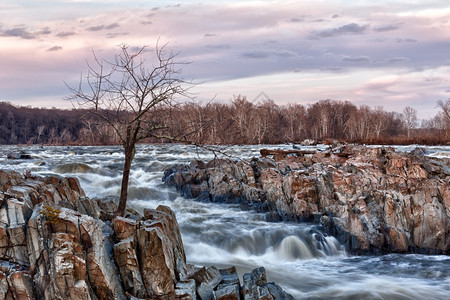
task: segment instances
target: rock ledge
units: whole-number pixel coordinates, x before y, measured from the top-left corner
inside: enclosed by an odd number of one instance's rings
[[[181,236],[175,214],[169,207],[160,206],[155,210],[144,210],[144,217],[129,209],[125,218],[117,217],[109,221],[111,214],[115,209],[115,202],[106,199],[96,200],[87,198],[77,179],[54,176],[40,178],[0,170],[0,299],[174,299],[293,299],[278,286],[265,280],[265,269],[257,269],[249,275],[245,274],[243,287],[234,268],[221,270],[214,267],[204,268],[187,265]]]
[[[189,165],[177,165],[165,171],[163,180],[166,184],[175,186],[182,195],[202,201],[240,203],[242,208],[268,212],[267,218],[272,221],[283,220],[316,222],[322,224],[324,228],[344,245],[348,251],[359,254],[371,253],[375,254],[395,252],[406,253],[450,254],[450,161],[446,159],[428,158],[419,149],[410,153],[400,153],[389,147],[367,147],[356,145],[345,145],[321,152],[294,150],[289,151],[277,150],[261,150],[261,157],[256,157],[248,161],[233,161],[229,159],[218,159],[208,162],[194,161]]]

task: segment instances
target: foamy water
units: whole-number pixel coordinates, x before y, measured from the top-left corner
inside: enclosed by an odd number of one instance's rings
[[[188,262],[199,265],[215,264],[220,267],[236,266],[243,273],[260,266],[265,266],[270,280],[278,283],[297,299],[450,299],[450,256],[405,255],[395,254],[380,256],[352,256],[347,254],[333,237],[325,235],[318,226],[306,223],[267,223],[264,214],[248,211],[241,211],[238,205],[196,202],[179,196],[175,190],[164,185],[161,180],[165,168],[176,163],[187,163],[194,159],[208,160],[214,158],[214,153],[188,146],[172,145],[140,145],[137,150],[132,169],[129,192],[129,204],[136,209],[155,208],[161,204],[168,205],[175,211],[181,229]],[[120,147],[41,147],[21,148],[33,156],[32,160],[6,160],[7,153],[18,149],[11,146],[1,146],[0,151],[0,168],[24,172],[28,170],[37,175],[57,174],[78,177],[88,197],[102,197],[119,194],[123,156]],[[243,158],[258,156],[260,148],[292,148],[288,145],[272,146],[232,146],[225,150],[234,157]],[[450,157],[450,147],[427,147],[427,156]],[[415,147],[396,147],[400,151],[412,151]],[[318,146],[323,150],[327,146]]]

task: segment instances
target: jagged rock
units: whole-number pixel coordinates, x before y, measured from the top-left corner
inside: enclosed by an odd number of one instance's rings
[[[193,167],[179,165],[166,171],[163,180],[188,197],[197,197],[202,200],[240,203],[242,208],[268,212],[268,220],[282,220],[319,222],[351,252],[358,253],[412,252],[450,254],[450,177],[445,163],[438,163],[438,159],[425,156],[419,150],[408,154],[397,152],[392,148],[386,147],[377,148],[354,145],[341,145],[335,148],[312,154],[307,154],[295,150],[283,151],[262,151],[266,157],[254,158],[249,162],[226,160],[216,160],[203,164],[196,162]]]
[[[197,293],[200,299],[204,300],[208,299],[212,299],[214,290],[219,284],[222,280],[222,276],[220,271],[214,266],[209,266],[211,267],[205,268],[205,267],[197,269],[194,273],[189,275],[189,278],[193,278],[198,286],[197,289]]]
[[[239,277],[237,273],[236,269],[233,265],[232,267],[225,269],[221,269],[219,270],[221,274],[222,278],[222,280],[220,283],[220,285],[239,285]]]
[[[239,279],[235,268],[220,270],[213,266],[206,268],[187,267],[181,235],[175,214],[169,207],[160,206],[155,210],[144,210],[144,217],[129,208],[125,218],[121,217],[112,218],[114,199],[92,200],[86,197],[76,178],[65,178],[60,176],[38,177],[31,178],[15,172],[5,172],[0,170],[0,299],[78,299],[82,300],[115,299],[197,299],[197,291],[202,299],[238,299],[240,290]],[[195,168],[203,168],[200,163]]]
[[[5,191],[12,186],[14,186],[24,179],[23,175],[17,172],[13,171],[5,172],[7,171],[0,170],[0,189],[1,191]]]
[[[196,294],[196,284],[195,280],[191,279],[190,280],[182,281],[178,281],[175,288],[175,295],[176,299],[183,300],[195,300],[197,299]]]
[[[65,208],[58,209],[55,213],[47,206],[38,205],[28,223],[27,240],[29,255],[37,291],[40,298],[47,299],[97,299],[125,299],[121,284],[113,262],[109,257],[104,247],[102,230],[98,224],[93,218]]]
[[[240,290],[241,290],[239,278],[235,266],[225,269],[220,269],[220,273],[222,277],[220,284],[216,288],[213,295],[213,299],[228,300],[226,299],[232,300],[236,299],[240,299]]]
[[[215,291],[214,292],[214,300],[238,300],[240,299],[240,295],[239,286],[237,285],[227,285]]]
[[[175,287],[176,281],[175,276],[176,260],[176,256],[174,252],[173,241],[164,233],[170,228],[168,217],[164,212],[152,211],[147,211],[146,216],[147,220],[141,222],[141,226],[137,230],[137,243],[139,256],[138,259],[144,264],[141,265],[143,281],[149,295],[153,297],[173,297],[175,294]]]
[[[133,239],[133,237],[121,241],[114,246],[114,257],[117,264],[119,268],[125,291],[126,291],[135,296],[141,298],[145,298],[147,294],[145,291],[145,287],[140,273],[138,260]]]
[[[293,297],[282,290],[283,289],[274,283],[267,283],[266,273],[264,267],[253,269],[251,273],[244,274],[243,279],[243,285],[242,290],[244,299],[247,300],[271,299],[288,300],[293,300]]]

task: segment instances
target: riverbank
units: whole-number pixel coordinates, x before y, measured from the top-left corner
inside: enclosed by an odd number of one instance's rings
[[[241,284],[235,268],[219,269],[213,266],[207,268],[186,264],[186,257],[179,226],[174,213],[169,207],[160,205],[155,209],[144,209],[143,215],[129,208],[125,217],[111,217],[116,208],[114,201],[106,199],[88,199],[77,178],[55,176],[39,177],[28,174],[24,175],[13,171],[0,171],[0,299],[189,299],[240,299],[264,296],[268,299],[294,299],[278,285],[267,282],[265,269],[261,267],[243,275]]]
[[[368,147],[357,145],[344,145],[323,151],[311,150],[261,150],[261,156],[246,160],[216,159],[208,162],[192,161],[190,165],[176,165],[165,172],[163,180],[166,184],[174,186],[183,196],[201,201],[239,203],[241,207],[267,213],[267,220],[279,221],[314,222],[320,224],[330,234],[337,238],[351,253],[362,254],[407,253],[450,254],[450,162],[448,157],[427,157],[420,148],[408,153],[396,151],[390,147]]]

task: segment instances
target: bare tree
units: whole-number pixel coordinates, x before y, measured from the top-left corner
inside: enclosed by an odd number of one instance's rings
[[[439,100],[437,103],[438,107],[442,109],[442,112],[439,113],[443,115],[442,116],[443,121],[445,124],[445,135],[447,138],[450,128],[450,98],[446,100],[448,101],[443,102],[445,101]]]
[[[403,113],[404,120],[407,133],[407,137],[409,138],[411,134],[411,130],[416,128],[418,124],[417,114],[417,110],[409,106],[408,106],[404,108]]]
[[[36,141],[39,142],[40,138],[42,135],[45,129],[45,125],[41,125],[37,127],[37,131],[38,135]]]
[[[383,131],[385,130],[387,125],[386,120],[386,114],[382,106],[376,106],[373,111],[372,114],[370,121],[371,123],[371,128],[372,134],[374,137],[378,139]]]
[[[124,149],[125,158],[124,163],[120,196],[118,208],[114,215],[124,215],[128,196],[128,185],[132,162],[135,154],[136,143],[148,137],[162,137],[157,133],[167,127],[160,123],[153,113],[157,108],[171,106],[177,96],[189,96],[188,90],[193,84],[181,78],[181,64],[174,61],[178,53],[168,52],[165,45],[160,48],[157,43],[154,51],[150,51],[146,46],[133,50],[128,45],[120,45],[120,50],[113,62],[98,58],[94,53],[93,63],[88,63],[88,70],[85,78],[81,78],[78,86],[74,88],[69,86],[72,93],[69,99],[96,116],[113,129]],[[144,59],[148,56],[152,58],[151,62]]]

